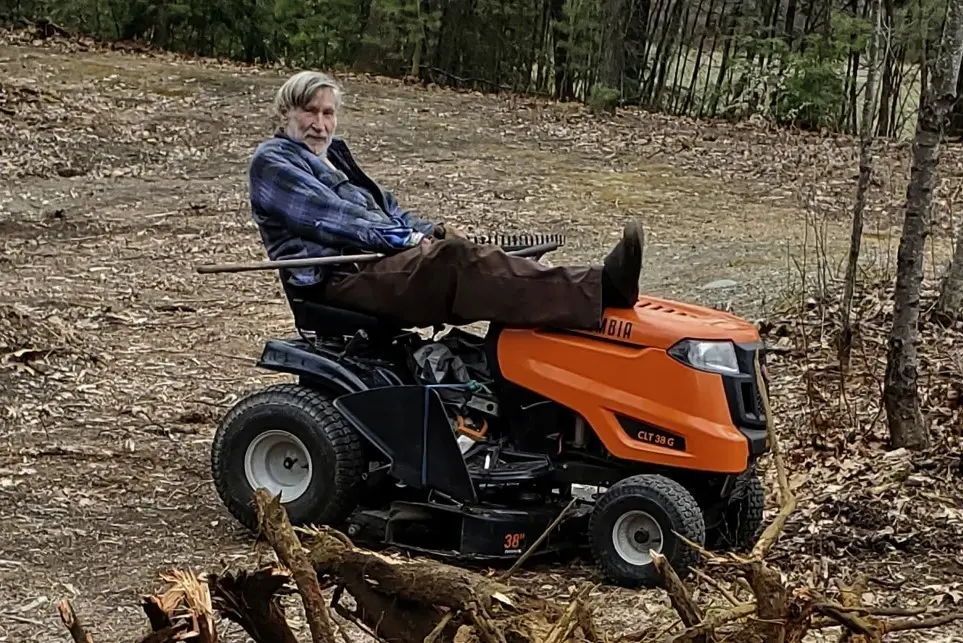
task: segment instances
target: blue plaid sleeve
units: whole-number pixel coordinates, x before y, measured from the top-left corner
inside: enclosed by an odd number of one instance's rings
[[[433,235],[435,227],[434,223],[420,218],[410,211],[403,210],[392,192],[386,189],[382,188],[385,199],[388,212],[394,217],[402,221],[416,230],[427,236]]]
[[[254,155],[249,170],[251,202],[254,206],[279,219],[292,232],[323,245],[334,247],[349,246],[374,251],[388,251],[417,245],[422,235],[409,226],[381,222],[370,219],[364,208],[342,198],[303,167],[275,149],[265,149]]]

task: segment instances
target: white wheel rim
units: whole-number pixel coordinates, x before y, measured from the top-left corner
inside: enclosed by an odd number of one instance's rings
[[[613,546],[620,557],[627,562],[634,565],[649,565],[652,561],[650,550],[661,553],[663,545],[663,533],[659,524],[648,512],[634,510],[622,514],[614,524],[612,530]]]
[[[244,467],[247,480],[253,489],[266,488],[274,497],[281,493],[281,502],[288,503],[296,500],[306,492],[312,476],[313,466],[310,456],[303,442],[291,433],[281,430],[270,430],[260,434],[250,444],[245,452]]]

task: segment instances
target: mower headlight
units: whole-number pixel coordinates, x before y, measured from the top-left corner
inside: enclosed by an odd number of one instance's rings
[[[691,340],[687,339],[675,344],[668,352],[671,356],[688,365],[698,369],[721,374],[739,374],[740,370],[734,346],[730,341]]]

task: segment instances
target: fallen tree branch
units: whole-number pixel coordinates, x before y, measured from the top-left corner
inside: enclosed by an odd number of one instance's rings
[[[680,617],[684,626],[688,628],[694,627],[703,621],[702,611],[692,598],[686,586],[681,580],[667,560],[662,554],[649,550],[654,565],[663,578],[663,585],[669,596],[672,605]],[[697,643],[709,643],[713,638],[710,634],[705,632],[691,639]]]
[[[384,639],[369,627],[367,623],[360,619],[356,613],[351,611],[339,604],[334,604],[333,607],[336,613],[345,620],[352,623],[367,635],[379,643],[384,643]]]
[[[429,635],[435,622],[442,616],[441,610],[435,605],[422,604],[402,597],[394,597],[386,596],[367,583],[362,571],[355,569],[344,569],[338,580],[354,599],[357,606],[352,613],[335,601],[334,606],[338,614],[349,619],[377,639],[391,641],[421,641]],[[340,592],[336,594],[340,602]]]
[[[506,643],[504,636],[493,624],[482,606],[472,606],[469,611],[472,621],[475,625],[477,634],[483,643]]]
[[[773,414],[765,381],[762,374],[758,350],[754,357],[754,365],[755,377],[766,419],[766,425],[767,437],[777,473],[777,479],[780,495],[780,510],[776,517],[759,538],[749,555],[749,559],[762,560],[767,556],[778,537],[782,532],[789,517],[795,510],[797,505],[797,500],[789,485],[788,476],[779,441],[775,431]]]
[[[896,619],[881,623],[881,630],[882,634],[890,633],[900,631],[924,629],[929,629],[945,625],[958,620],[963,620],[963,612],[956,612],[919,620],[911,619]]]
[[[862,606],[862,595],[865,591],[868,581],[866,576],[860,574],[852,585],[846,585],[839,581],[835,582],[840,591],[842,605],[838,605],[840,613],[856,613],[853,609]],[[878,637],[874,634],[854,633],[854,629],[850,628],[840,634],[839,643],[870,643]],[[861,619],[858,624],[864,624]],[[823,605],[829,605],[828,601]]]
[[[537,548],[559,524],[572,508],[578,500],[578,496],[574,496],[569,502],[529,548],[518,558],[504,575],[501,579],[505,580],[512,576],[516,570],[520,568],[533,554]]]
[[[350,593],[357,603],[356,615],[381,638],[388,641],[423,641],[433,635],[437,641],[480,641],[484,643],[545,643],[551,636],[560,643],[575,640],[605,640],[595,629],[586,602],[590,586],[578,592],[566,607],[515,589],[496,579],[429,559],[417,560],[393,557],[357,547],[342,533],[329,527],[302,529],[311,560],[319,577],[327,578]]]
[[[830,619],[812,623],[812,629],[822,629],[841,625],[853,633],[867,637],[872,642],[881,641],[886,634],[907,630],[930,629],[951,623],[958,620],[963,620],[963,612],[954,612],[922,618],[904,617],[885,620],[877,617],[884,615],[902,615],[909,613],[920,615],[929,611],[924,609],[911,609],[884,607],[875,608],[862,606],[846,606],[827,600],[815,604],[814,609]]]
[[[274,567],[267,567],[254,572],[226,573],[222,575],[212,574],[208,576],[208,583],[212,596],[213,605],[223,617],[239,625],[257,643],[299,643],[287,622],[278,596],[284,593],[292,593],[285,588],[290,579],[290,575]]]
[[[506,587],[487,596],[478,590],[485,578],[438,563],[413,563],[354,548],[344,536],[333,530],[321,542],[326,546],[341,547],[341,560],[355,561],[362,566],[330,567],[329,584],[335,587],[332,602],[335,611],[382,643],[440,643],[560,643],[656,640],[680,624],[674,621],[659,634],[647,629],[617,639],[597,630],[586,604],[593,585],[581,586],[565,607]],[[963,618],[963,613],[934,614],[917,610],[847,606],[804,591],[789,591],[778,572],[759,561],[733,561],[735,571],[745,572],[757,598],[770,599],[769,589],[775,589],[773,604],[743,603],[730,608],[703,611],[663,557],[655,556],[674,595],[673,605],[687,615],[683,630],[667,639],[674,643],[711,640],[799,643],[808,630],[837,626],[875,642],[890,632],[938,627]],[[139,643],[215,643],[218,637],[212,626],[214,613],[241,625],[255,643],[297,643],[281,607],[278,596],[292,592],[290,572],[274,565],[251,572],[209,574],[204,583],[188,571],[162,575],[172,586],[162,594],[146,597],[142,605],[154,630]],[[412,599],[420,590],[411,589],[432,583],[434,579],[411,574],[441,569],[463,581],[462,590],[478,598],[458,609],[448,609]],[[60,602],[61,617],[77,643],[92,643],[67,601]],[[884,621],[871,612],[929,614],[923,618],[904,617]],[[355,587],[356,611],[350,612],[338,601]],[[330,556],[313,547],[309,555],[331,562]],[[392,593],[381,594],[378,579],[386,579]],[[335,633],[350,643],[348,635],[340,626]],[[365,569],[374,569],[377,577],[366,577]],[[778,617],[766,616],[767,610],[776,613]],[[351,548],[354,557],[343,556]],[[364,564],[377,561],[371,568]]]
[[[583,607],[583,602],[593,587],[589,585],[584,587],[577,593],[559,619],[553,626],[545,640],[545,643],[561,643],[567,640],[578,623],[579,619],[578,616]]]
[[[139,643],[171,643],[182,640],[185,634],[191,632],[196,634],[192,643],[217,643],[218,637],[213,618],[214,610],[208,586],[192,573],[176,570],[160,576],[171,585],[164,593],[145,597],[141,601],[142,608],[151,625],[152,633],[143,638]]]
[[[474,603],[489,609],[494,595],[511,596],[516,593],[505,584],[466,570],[430,560],[418,561],[400,561],[378,553],[356,547],[342,533],[323,527],[315,530],[302,530],[309,536],[306,542],[311,562],[319,576],[327,574],[342,579],[346,570],[364,571],[362,575],[375,582],[379,593],[390,597],[405,598],[417,603],[461,610]],[[538,607],[545,607],[543,601]]]
[[[164,628],[151,633],[139,641],[139,643],[179,643],[186,628],[183,625]]]
[[[452,620],[455,615],[455,611],[448,611],[436,625],[425,639],[423,643],[435,643],[441,635],[444,630]]]
[[[57,608],[62,622],[69,632],[72,638],[75,643],[93,643],[93,639],[83,626],[78,618],[72,605],[67,599],[63,599],[58,603]]]
[[[841,611],[827,605],[822,605],[818,610],[823,614],[837,621],[846,627],[849,631],[866,636],[873,643],[877,643],[880,639],[880,633],[869,623],[868,623],[854,613],[850,612]]]
[[[275,551],[280,562],[291,571],[301,597],[314,643],[334,643],[334,630],[333,623],[321,590],[316,573],[308,557],[305,553],[280,502],[280,496],[272,497],[268,491],[262,488],[254,491],[254,499],[257,509],[260,533],[264,535]]]
[[[717,590],[731,604],[736,607],[743,605],[723,584],[697,568],[692,568],[692,573]]]
[[[685,631],[673,637],[671,642],[691,641],[695,641],[710,634],[723,625],[752,615],[756,609],[755,604],[748,603],[735,606],[730,610],[716,612],[709,616],[699,623],[687,628]]]
[[[846,606],[828,602],[824,604],[832,607],[841,612],[850,612],[864,615],[877,616],[919,616],[928,612],[928,608],[908,608],[888,607]],[[822,604],[816,604],[817,609]]]

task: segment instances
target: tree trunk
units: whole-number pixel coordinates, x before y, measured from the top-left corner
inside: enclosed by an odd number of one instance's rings
[[[662,98],[665,90],[667,73],[671,54],[675,47],[680,29],[680,22],[683,9],[686,3],[681,0],[675,0],[671,5],[667,23],[656,51],[656,58],[653,64],[653,72],[655,76],[651,94],[651,105],[658,110],[663,109]]]
[[[602,7],[602,33],[600,59],[599,80],[603,86],[623,92],[623,75],[625,64],[625,52],[624,39],[626,15],[630,6],[628,0],[604,0]]]
[[[963,0],[950,0],[938,59],[919,110],[918,121],[913,147],[913,164],[906,196],[906,212],[898,254],[893,323],[888,342],[888,355],[884,389],[884,401],[892,446],[918,449],[929,447],[929,437],[922,415],[918,390],[918,366],[917,345],[919,309],[925,242],[930,227],[932,195],[939,158],[941,138],[946,119],[954,103],[963,47]]]
[[[879,21],[881,0],[872,0],[870,11],[870,22],[872,26],[867,55],[867,74],[860,131],[860,163],[853,217],[851,239],[841,307],[842,325],[838,356],[843,369],[848,367],[852,341],[851,310],[863,229],[863,214],[872,172],[872,150],[875,112],[876,82],[878,59],[878,44],[880,36],[880,25]]]
[[[411,59],[409,74],[412,78],[416,78],[420,77],[421,60],[422,56],[424,41],[426,37],[425,28],[425,20],[422,14],[422,0],[415,1],[416,13],[416,26],[414,32],[414,47]]]
[[[882,84],[877,132],[880,137],[889,137],[891,132],[890,105],[892,101],[894,79],[894,71],[895,57],[892,46],[888,46],[882,77]]]
[[[568,36],[561,24],[564,18],[563,8],[565,4],[564,0],[551,0],[550,10],[553,25],[552,29],[553,47],[555,97],[561,101],[571,100],[574,96],[573,79],[568,67]]]
[[[719,102],[722,98],[722,88],[729,71],[729,61],[731,53],[735,46],[739,29],[739,25],[743,15],[745,0],[737,0],[732,16],[723,16],[729,23],[725,29],[725,41],[714,91],[711,95],[710,106],[705,115],[713,118],[718,112]],[[698,116],[702,117],[704,113],[701,109]],[[715,53],[715,39],[713,45],[713,53]]]
[[[680,111],[680,115],[688,115],[695,97],[696,83],[699,77],[705,42],[709,28],[705,25],[700,36],[699,43],[694,63],[690,82],[683,105]],[[705,20],[706,25],[708,24],[712,17],[716,0],[709,0],[709,5]],[[699,18],[702,14],[702,8],[704,0],[699,0],[699,4],[697,10],[694,24],[698,25]],[[711,51],[709,57],[709,64],[711,69]]]
[[[957,228],[954,253],[950,264],[941,284],[938,298],[933,315],[935,320],[945,325],[951,325],[958,319],[960,309],[963,304],[963,223]]]
[[[785,23],[783,36],[790,50],[793,48],[795,40],[795,26],[797,7],[797,0],[789,0],[787,6],[785,17]]]

